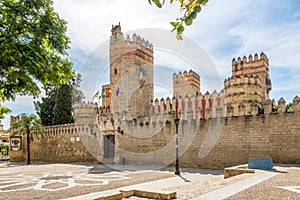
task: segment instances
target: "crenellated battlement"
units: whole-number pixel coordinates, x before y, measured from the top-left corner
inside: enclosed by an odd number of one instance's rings
[[[248,113],[246,112],[247,106],[241,103],[237,106],[238,112],[237,116],[234,115],[232,109],[233,109],[232,105],[224,105],[224,92],[218,92],[214,91],[211,95],[208,91],[205,95],[194,96],[175,99],[174,96],[172,99],[168,97],[166,99],[162,98],[160,100],[157,98],[153,101],[149,111],[149,118],[135,119],[130,118],[129,113],[125,111],[121,113],[114,113],[113,115],[108,112],[104,113],[106,107],[99,107],[99,114],[96,120],[92,124],[100,125],[102,131],[116,131],[117,126],[121,126],[121,122],[125,121],[129,122],[133,125],[147,126],[150,132],[154,129],[157,123],[165,123],[173,118],[174,118],[176,110],[176,100],[178,103],[178,112],[180,120],[207,120],[216,118],[231,117],[233,116],[240,117],[252,115],[279,115],[284,117],[286,113],[295,113],[299,115],[300,111],[300,99],[297,95],[293,100],[293,105],[292,109],[288,110],[287,107],[288,104],[284,98],[280,98],[275,105],[270,99],[263,104],[264,113],[258,113],[256,102],[251,102],[251,109],[256,109],[256,112]],[[70,135],[76,134],[80,132],[87,134],[91,132],[91,128],[88,123],[79,123],[75,120],[75,124],[68,124],[48,126],[45,127],[45,135],[51,136]],[[86,109],[84,108],[92,109],[97,108],[97,104],[91,103],[78,103],[75,107],[75,114],[78,115],[78,109]],[[21,118],[18,116],[10,116],[11,123]],[[90,117],[94,118],[94,114],[87,112]],[[275,112],[273,108],[277,108]],[[139,126],[134,127],[138,128]]]
[[[268,101],[260,108],[266,112],[262,113],[259,113],[259,105],[255,102],[249,102],[249,105],[241,103],[234,107],[235,105],[224,105],[225,94],[223,91],[218,93],[215,91],[212,93],[207,92],[203,95],[180,98],[177,99],[173,97],[172,99],[168,97],[159,99],[157,98],[153,101],[149,111],[149,117],[139,118],[132,118],[128,112],[124,111],[120,113],[101,115],[99,118],[99,124],[102,134],[128,134],[135,137],[148,137],[154,133],[159,132],[162,128],[168,124],[172,124],[174,120],[176,112],[176,101],[178,105],[178,116],[180,120],[180,124],[183,123],[183,124],[191,122],[198,124],[200,124],[206,121],[210,124],[210,120],[223,119],[225,118],[229,121],[234,119],[234,121],[245,121],[245,117],[256,116],[260,119],[263,114],[266,117],[272,117],[272,115],[280,115],[281,117],[285,117],[287,112],[289,115],[292,111],[287,111],[287,106],[286,102],[282,97],[278,102],[278,112],[273,112],[272,109],[273,105],[270,100]],[[293,101],[293,108],[292,113],[300,113],[300,99],[297,95]],[[91,129],[82,128],[83,132],[87,129],[87,134]],[[235,107],[237,110],[237,115],[234,114]]]
[[[108,104],[108,106],[100,106],[99,109],[99,115],[106,115],[111,113],[111,108]]]
[[[59,125],[47,126],[45,130],[45,135],[52,136],[56,136],[69,134],[72,135],[77,133],[76,129],[74,125],[75,124],[62,124],[64,125]]]
[[[102,90],[105,89],[109,89],[110,88],[110,84],[104,84],[106,85],[102,85]]]
[[[188,78],[190,77],[198,79],[200,82],[200,77],[195,71],[191,70],[188,72],[186,70],[182,73],[181,72],[177,73],[174,73],[173,75],[173,79],[179,78],[178,79]]]
[[[133,54],[145,60],[150,63],[153,63],[153,45],[147,40],[143,38],[135,33],[131,36],[127,35],[125,39],[122,32],[121,33],[121,28],[120,24],[118,24],[120,25],[112,26],[112,34],[110,37],[110,62],[112,63],[122,56],[129,54]]]
[[[127,34],[125,39],[122,32],[118,32],[118,33],[112,35],[111,38],[111,43],[116,43],[123,42],[123,43],[128,45],[129,46],[134,46],[138,45],[139,46],[151,50],[149,51],[153,51],[153,45],[147,40],[143,38],[135,33],[131,36]],[[117,37],[114,36],[118,35],[117,36]]]
[[[253,64],[255,62],[259,62],[263,61],[267,63],[268,65],[269,61],[269,60],[266,55],[262,52],[261,53],[259,57],[257,53],[254,56],[254,57],[250,54],[248,57],[244,56],[242,57],[244,58],[239,57],[236,59],[237,58],[233,58],[232,62],[232,66],[239,65],[249,64]]]
[[[258,75],[260,78],[262,82],[269,77],[269,61],[266,55],[262,52],[259,58],[258,54],[255,54],[253,59],[251,53],[248,58],[245,55],[243,58],[239,57],[236,60],[235,57],[232,61],[232,75],[233,77],[237,76],[248,75]],[[266,92],[266,89],[267,91],[266,84],[263,84],[263,88]],[[267,98],[268,94],[264,94],[266,95]]]
[[[239,75],[234,77],[230,77],[227,79],[225,79],[224,84],[224,89],[227,89],[231,87],[245,87],[245,85],[248,85],[249,88],[249,85],[254,85],[258,87],[261,87],[261,81],[258,75],[243,75],[239,76]]]
[[[93,102],[89,102],[90,101],[86,102],[81,102],[83,103],[78,102],[74,104],[74,108],[77,109],[93,109],[98,108],[98,104]]]
[[[74,104],[74,108],[75,124],[92,124],[96,122],[97,120],[97,115],[99,114],[98,105],[97,103],[89,102],[85,103],[85,102],[81,103],[78,103]]]
[[[110,42],[111,44],[123,42],[126,46],[134,46],[132,47],[141,46],[139,47],[145,48],[153,52],[153,45],[147,40],[143,38],[135,33],[131,36],[127,35],[125,39],[124,36],[122,32],[121,33],[121,28],[120,23],[119,25],[113,26],[111,31],[112,33],[110,40]]]
[[[207,91],[204,96],[203,94],[181,97],[177,98],[173,97],[172,99],[167,96],[166,101],[164,98],[152,100],[152,105],[149,111],[149,115],[150,115],[152,120],[159,116],[167,114],[176,112],[176,102],[178,102],[178,112],[181,116],[182,119],[194,119],[201,118],[199,119],[213,118],[225,116],[225,113],[222,111],[224,106],[224,99],[225,95],[223,91],[219,93],[215,91],[211,94]]]
[[[189,72],[185,71],[182,74],[181,72],[173,74],[173,97],[174,95],[177,99],[180,96],[189,96],[193,94],[194,95],[198,95],[200,92],[200,77],[195,71],[191,70]]]

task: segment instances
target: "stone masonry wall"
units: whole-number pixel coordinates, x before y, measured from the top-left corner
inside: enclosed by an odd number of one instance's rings
[[[265,115],[251,115],[222,117],[222,115],[211,116],[202,120],[201,115],[193,115],[192,111],[179,112],[180,123],[179,124],[179,145],[180,167],[213,168],[217,169],[246,163],[250,157],[262,158],[271,157],[274,163],[291,163],[300,164],[300,98],[295,96],[294,103],[294,112],[288,114],[285,110],[285,101],[282,99],[278,101],[278,114],[271,113],[271,104],[266,103],[264,107],[265,111]],[[125,116],[116,117],[114,123],[119,125],[122,129],[122,132],[112,132],[116,137],[116,145],[115,162],[120,164],[149,165],[164,166],[169,165],[173,165],[175,160],[175,112],[172,110],[167,113],[154,113],[148,121],[131,120]],[[64,125],[62,126],[48,127],[48,132],[43,139],[36,139],[31,145],[31,151],[32,161],[61,162],[97,162],[94,158],[84,146],[84,137],[78,141],[79,135],[75,130],[73,125]],[[10,151],[10,157],[12,161],[26,161],[26,141],[23,137],[22,147],[22,151]],[[108,130],[102,130],[109,134],[109,129],[114,126],[106,126]],[[103,138],[103,132],[101,131],[98,136]],[[101,154],[102,149],[98,148]],[[89,128],[86,132],[90,133]]]
[[[295,163],[300,164],[300,123],[299,125],[300,116],[293,113],[287,113],[282,115],[276,114],[271,114],[264,116],[249,116],[225,118],[221,133],[218,138],[213,136],[214,133],[204,132],[207,125],[212,122],[207,121],[203,126],[199,128],[198,133],[190,148],[185,153],[181,158],[181,162],[183,166],[194,167],[222,168],[247,163],[250,157],[259,158],[272,158],[274,163]],[[200,153],[201,149],[207,148],[216,139],[218,140],[213,148],[205,157],[201,158]]]
[[[69,125],[66,125],[47,127],[47,131],[44,137],[34,138],[30,145],[31,155],[31,161],[38,161],[54,163],[84,162],[97,162],[94,158],[86,149],[82,143],[79,136],[76,132],[73,124]],[[10,160],[14,162],[25,161],[27,160],[27,142],[26,137],[22,137],[22,146],[21,150],[15,151],[10,150]]]
[[[193,116],[193,111],[179,112],[180,121],[179,126],[179,151],[181,167],[222,168],[247,163],[250,157],[261,158],[271,157],[274,163],[293,163],[300,164],[300,97],[295,97],[294,102],[295,111],[292,113],[285,112],[285,102],[282,100],[278,101],[279,113],[271,113],[271,104],[264,105],[265,115],[251,115],[220,117],[212,117],[205,119]],[[150,165],[157,165],[161,166],[174,164],[175,158],[175,112],[170,110],[169,114],[156,112],[147,123],[125,119],[119,122],[125,134],[117,134],[117,156],[127,164]]]

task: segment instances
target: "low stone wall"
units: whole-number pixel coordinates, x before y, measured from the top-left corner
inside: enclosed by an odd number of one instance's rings
[[[54,163],[84,162],[97,162],[91,154],[87,150],[84,146],[79,136],[75,130],[74,125],[64,125],[60,126],[47,127],[46,133],[43,138],[34,138],[30,145],[31,155],[31,161],[40,161]],[[22,139],[22,146],[20,150],[16,151],[10,150],[10,159],[12,162],[27,161],[27,141],[24,136]]]

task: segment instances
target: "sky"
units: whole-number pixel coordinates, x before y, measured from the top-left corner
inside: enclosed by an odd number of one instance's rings
[[[184,33],[183,41],[179,42],[175,39],[175,34],[170,32],[171,28],[169,22],[181,16],[177,3],[169,6],[168,2],[162,9],[149,5],[148,0],[133,0],[129,1],[119,0],[112,1],[108,0],[54,0],[54,9],[68,24],[67,34],[71,40],[68,58],[74,62],[74,69],[78,72],[83,74],[82,88],[85,93],[87,101],[91,101],[94,92],[100,89],[101,85],[109,83],[108,70],[108,42],[111,32],[111,26],[121,23],[122,32],[132,34],[136,32],[149,41],[154,45],[154,67],[155,97],[160,98],[172,95],[172,73],[192,69],[199,73],[201,77],[201,93],[211,92],[215,89],[219,92],[222,88],[223,80],[231,75],[231,62],[233,58],[248,56],[252,54],[264,52],[269,59],[270,67],[270,76],[273,88],[270,94],[271,98],[277,101],[282,97],[289,103],[296,95],[300,96],[300,0],[279,1],[269,0],[254,1],[250,0],[210,0],[190,27],[187,27]],[[12,110],[11,116],[23,113],[35,113],[32,97],[17,97],[16,102],[8,102],[4,104]],[[9,128],[9,115],[2,121],[5,129]]]

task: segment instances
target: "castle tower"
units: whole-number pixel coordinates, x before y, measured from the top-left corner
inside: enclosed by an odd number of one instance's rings
[[[180,71],[178,74],[174,73],[173,76],[173,96],[177,98],[180,96],[183,97],[194,95],[196,95],[200,93],[200,76],[195,72],[191,70],[188,72],[184,71],[183,74]]]
[[[76,103],[74,106],[74,110],[75,124],[94,124],[97,120],[97,118],[99,113],[98,106],[97,104],[86,102],[88,103]]]
[[[235,57],[232,61],[232,77],[235,77],[243,75],[258,75],[261,81],[261,89],[260,93],[262,98],[261,101],[264,102],[269,99],[269,92],[270,92],[272,88],[271,84],[271,80],[269,77],[269,61],[266,55],[262,52],[259,57],[256,53],[254,56],[254,60],[251,54],[248,58],[245,55],[242,60],[240,57],[236,60]]]
[[[110,38],[110,87],[112,91],[111,98],[111,107],[112,113],[119,112],[128,111],[132,118],[142,117],[147,115],[150,107],[150,103],[154,96],[153,79],[153,46],[147,41],[135,34],[131,37],[128,35],[124,39],[120,24],[119,25],[113,26],[111,30],[112,34]]]
[[[224,81],[225,97],[225,105],[227,112],[227,117],[230,108],[233,116],[246,115],[250,115],[257,114],[258,108],[262,106],[262,98],[260,93],[262,86],[260,79],[258,75],[252,76],[254,75],[237,75],[234,77],[229,78]]]

